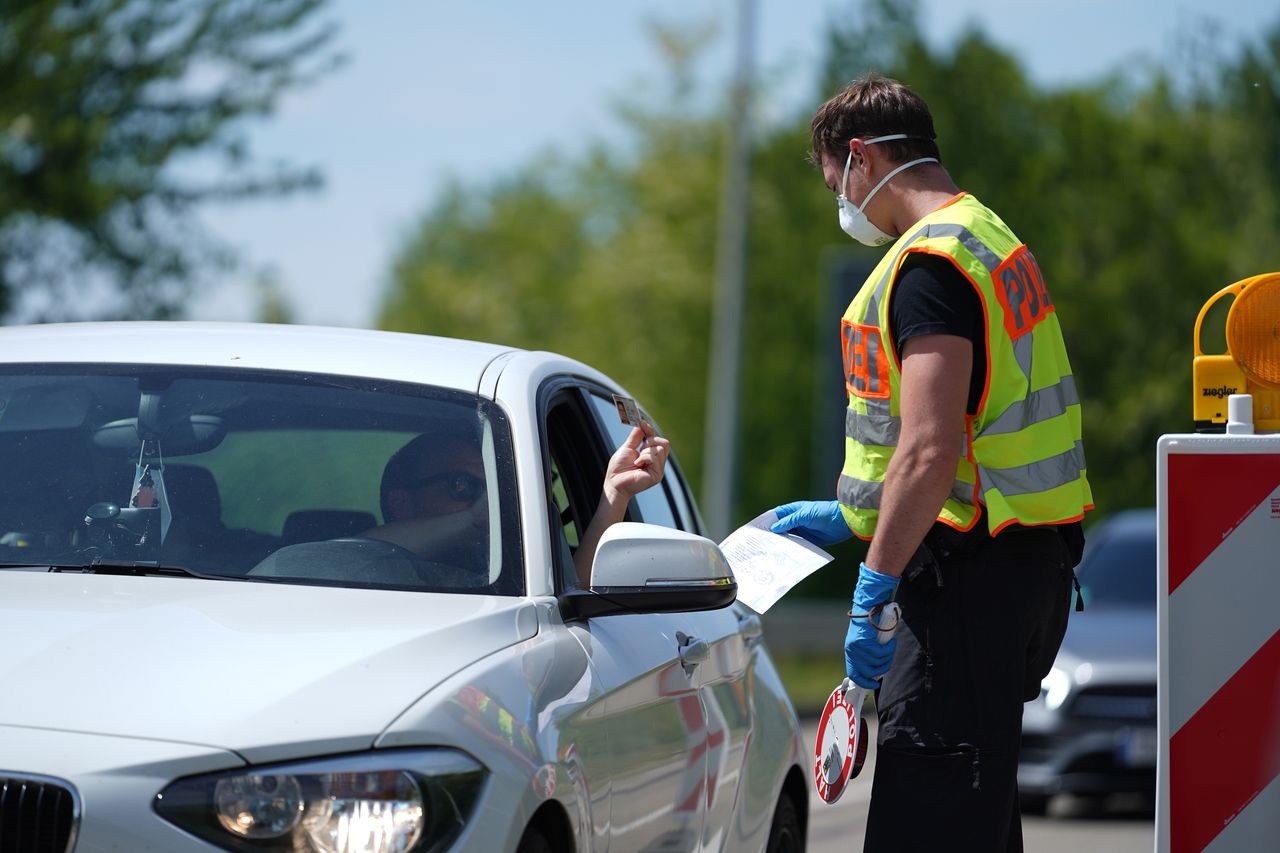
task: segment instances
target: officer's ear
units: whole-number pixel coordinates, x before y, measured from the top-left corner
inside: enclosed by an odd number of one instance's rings
[[[859,138],[854,137],[849,141],[849,149],[852,156],[851,169],[863,170],[867,165],[869,161],[868,156],[869,147]]]

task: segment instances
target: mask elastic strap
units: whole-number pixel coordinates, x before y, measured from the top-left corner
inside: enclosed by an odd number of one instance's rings
[[[915,165],[928,162],[939,162],[937,158],[931,157],[919,158],[901,165],[892,170],[881,179],[870,192],[862,204],[856,209],[861,213],[869,202],[883,185],[897,174]]]
[[[906,133],[897,133],[863,140],[864,145],[868,145],[880,142],[911,138]]]
[[[864,145],[868,145],[886,141],[912,138],[908,134],[902,133],[896,133],[862,140]],[[844,191],[851,163],[852,150],[850,150],[846,163],[839,195],[844,197]]]

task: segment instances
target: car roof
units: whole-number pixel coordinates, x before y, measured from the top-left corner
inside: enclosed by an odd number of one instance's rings
[[[122,321],[103,323],[73,323],[7,327],[0,330],[0,363],[79,363],[168,364],[293,371],[388,379],[475,391],[487,366],[505,353],[523,352],[515,347],[424,335],[346,328],[244,323]]]

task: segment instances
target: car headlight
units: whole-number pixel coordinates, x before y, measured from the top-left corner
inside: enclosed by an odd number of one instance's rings
[[[1067,697],[1071,687],[1071,680],[1067,673],[1057,667],[1053,667],[1042,681],[1041,690],[1046,706],[1050,710],[1054,710],[1061,706]]]
[[[175,781],[158,794],[153,805],[158,814],[179,827],[224,849],[243,851],[311,851],[315,853],[423,853],[445,849],[461,832],[479,795],[486,773],[481,765],[465,754],[446,749],[388,751],[251,768],[191,777]]]

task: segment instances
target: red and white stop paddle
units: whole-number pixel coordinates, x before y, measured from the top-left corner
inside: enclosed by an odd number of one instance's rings
[[[858,776],[864,764],[868,748],[868,726],[861,713],[866,699],[873,691],[856,685],[852,680],[845,678],[829,697],[821,715],[815,748],[814,779],[818,794],[828,804],[835,803],[843,793],[849,780]],[[896,602],[890,602],[881,609],[875,624],[881,628],[878,639],[882,645],[892,637],[900,618],[901,608]]]

